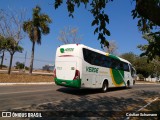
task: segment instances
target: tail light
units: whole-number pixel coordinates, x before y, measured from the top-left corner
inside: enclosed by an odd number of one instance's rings
[[[54,69],[53,73],[53,77],[56,78],[56,69]]]
[[[75,75],[73,80],[80,79],[80,72],[77,70],[76,69]]]

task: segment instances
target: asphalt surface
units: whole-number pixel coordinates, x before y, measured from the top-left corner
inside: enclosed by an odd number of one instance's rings
[[[49,85],[20,85],[4,86],[0,86],[0,111],[19,110],[27,111],[38,110],[43,110],[47,111],[51,110],[60,111],[66,110],[70,111],[73,110],[78,111],[82,110],[86,111],[90,110],[109,111],[119,111],[132,110],[137,111],[147,104],[148,102],[152,102],[155,98],[156,100],[160,98],[160,84],[138,84],[134,86],[130,89],[122,88],[114,88],[109,89],[107,93],[101,93],[100,90],[90,89],[76,89],[63,87],[51,84],[51,85],[47,84]]]

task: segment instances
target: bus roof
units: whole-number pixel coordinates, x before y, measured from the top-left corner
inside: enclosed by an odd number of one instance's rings
[[[129,64],[132,64],[130,62],[122,58],[112,54],[101,51],[100,50],[89,47],[83,44],[64,44],[66,45],[62,45],[59,47],[66,46],[73,47],[73,48],[77,47],[82,48],[86,48],[90,50],[94,51],[101,54],[111,57],[111,58],[119,60]]]

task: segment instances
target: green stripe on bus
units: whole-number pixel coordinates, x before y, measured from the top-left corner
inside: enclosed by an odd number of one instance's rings
[[[115,59],[120,60],[117,56],[111,54],[107,55],[111,58]]]
[[[59,85],[69,87],[80,88],[81,86],[81,79],[71,80],[64,80],[62,79],[54,78],[56,84]]]
[[[113,69],[110,68],[110,73],[112,81],[112,82],[116,87],[123,86],[121,85],[125,84],[123,78],[124,80],[124,71],[121,71]]]
[[[112,69],[112,71],[115,83],[119,85],[125,82],[124,81],[124,79],[123,81],[124,77],[124,71],[120,70],[118,70]]]

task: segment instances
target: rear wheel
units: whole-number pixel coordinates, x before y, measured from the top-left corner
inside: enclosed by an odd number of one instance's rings
[[[104,80],[102,87],[102,91],[103,93],[107,92],[108,88],[108,83],[105,81]]]

